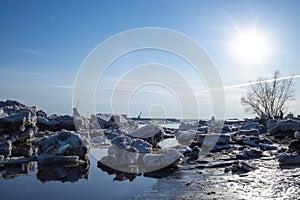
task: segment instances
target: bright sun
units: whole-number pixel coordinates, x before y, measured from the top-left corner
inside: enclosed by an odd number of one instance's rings
[[[267,53],[268,47],[266,39],[266,36],[257,34],[254,30],[250,32],[245,32],[247,33],[240,32],[239,36],[233,44],[232,43],[235,57],[242,62],[249,64],[252,63],[258,63],[262,64],[265,58]]]

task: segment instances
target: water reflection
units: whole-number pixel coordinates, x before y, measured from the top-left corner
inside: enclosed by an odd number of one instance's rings
[[[100,161],[97,163],[97,167],[101,169],[103,171],[110,175],[114,175],[115,173],[115,177],[112,179],[115,181],[122,181],[129,180],[130,182],[134,180],[137,176],[141,176],[141,173],[133,173],[123,172],[112,168],[106,165]]]
[[[2,178],[6,180],[11,179],[13,179],[17,177],[27,175],[35,171],[35,163],[33,162],[28,162],[30,163],[21,164],[9,165],[1,166],[0,169],[0,178]]]
[[[86,179],[87,181],[89,174],[90,163],[91,162],[87,161],[84,163],[79,163],[52,165],[39,165],[38,167],[38,171],[36,175],[37,179],[44,183],[45,182],[52,181],[69,182],[73,183],[78,181],[81,179]]]
[[[97,156],[99,161],[97,163],[97,167],[103,171],[110,175],[116,175],[112,180],[119,181],[123,181],[127,180],[132,181],[137,177],[143,175],[144,177],[157,178],[161,178],[169,176],[178,171],[177,162],[166,165],[161,166],[167,166],[163,168],[155,167],[148,167],[145,162],[144,156],[148,154],[134,153],[123,150],[113,145],[113,146],[109,147],[107,151],[103,151]],[[169,162],[165,159],[160,159],[159,162]],[[95,156],[95,151],[94,154]]]

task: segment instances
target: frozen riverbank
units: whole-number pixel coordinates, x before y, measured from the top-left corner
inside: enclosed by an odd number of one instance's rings
[[[210,199],[218,198],[229,199],[268,198],[298,198],[299,194],[300,156],[300,144],[299,139],[300,121],[296,119],[269,119],[261,118],[242,120],[227,120],[224,124],[211,120],[187,120],[178,122],[164,121],[140,121],[127,119],[123,116],[105,115],[92,116],[88,118],[81,117],[79,113],[74,112],[74,116],[48,116],[43,112],[15,101],[0,102],[0,187],[5,199],[18,199],[21,194],[28,199],[38,199],[43,195],[50,199],[61,197],[65,199],[97,199],[101,198],[110,199]],[[112,194],[115,189],[120,192]],[[53,194],[54,189],[60,191]]]

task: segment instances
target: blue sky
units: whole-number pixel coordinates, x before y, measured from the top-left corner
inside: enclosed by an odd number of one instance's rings
[[[246,83],[259,77],[271,77],[277,68],[281,71],[282,76],[299,75],[300,31],[300,1],[178,1],[174,0],[132,1],[60,1],[56,0],[28,1],[0,0],[0,89],[1,99],[16,99],[30,105],[36,105],[40,108],[50,113],[71,113],[72,105],[72,88],[77,73],[86,56],[101,42],[113,35],[130,29],[148,27],[159,27],[172,29],[184,33],[198,42],[206,51],[215,64],[221,76],[224,86],[229,86]],[[140,52],[136,52],[121,58],[114,63],[105,74],[99,83],[96,95],[96,107],[98,112],[111,112],[110,99],[116,84],[122,75],[136,65],[152,62],[170,65],[182,75],[196,91],[206,90],[204,80],[197,76],[189,65],[175,56],[164,52],[147,50]],[[145,115],[178,117],[179,107],[171,94],[163,88],[154,85],[142,88],[133,96],[130,102],[128,113],[134,116],[141,111]],[[232,46],[238,38],[238,30],[249,32],[254,29],[266,38],[269,50],[263,58],[263,62],[247,62],[237,59]],[[240,97],[246,93],[246,87],[237,87],[225,90],[226,98],[226,118],[248,116],[240,104]],[[200,113],[202,118],[211,118],[211,102],[209,93],[197,96]],[[296,77],[295,82],[295,99],[290,106],[290,111],[300,115],[300,83]],[[158,74],[163,78],[167,74]],[[123,108],[119,112],[125,112]]]

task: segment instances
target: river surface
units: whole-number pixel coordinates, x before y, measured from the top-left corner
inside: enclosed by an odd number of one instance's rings
[[[133,196],[152,187],[155,183],[156,179],[138,176],[133,181],[129,182],[129,180],[121,181],[114,181],[114,176],[108,174],[97,167],[97,160],[93,157],[98,153],[98,154],[105,150],[90,149],[93,155],[89,154],[90,166],[87,179],[86,178],[82,178],[75,182],[69,182],[65,178],[65,182],[55,180],[42,182],[37,176],[38,171],[36,163],[33,163],[33,169],[26,175],[19,176],[6,180],[2,177],[0,180],[0,200],[9,200],[26,199],[30,200],[41,199],[45,200],[64,199],[66,200],[87,199],[91,200],[96,199],[125,199]],[[48,180],[55,177],[47,177]]]

